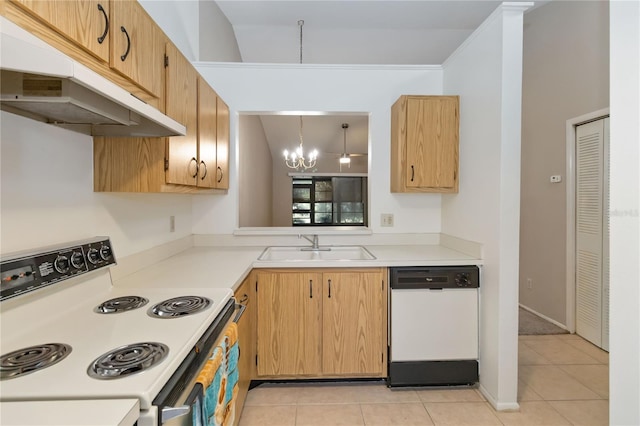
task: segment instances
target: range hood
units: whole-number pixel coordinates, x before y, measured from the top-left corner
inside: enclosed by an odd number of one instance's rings
[[[5,18],[0,16],[0,109],[90,135],[103,136],[155,137],[185,135],[187,128],[95,72],[58,51]]]

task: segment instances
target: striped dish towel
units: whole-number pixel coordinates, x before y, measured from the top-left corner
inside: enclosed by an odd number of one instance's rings
[[[203,386],[205,390],[204,401],[202,407],[202,423],[209,426],[231,426],[235,418],[235,401],[238,391],[238,362],[239,354],[237,324],[232,322],[226,328],[223,337],[202,370],[197,379]]]

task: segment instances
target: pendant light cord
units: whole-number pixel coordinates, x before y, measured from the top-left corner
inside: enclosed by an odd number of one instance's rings
[[[304,20],[299,20],[298,23],[300,31],[300,64],[302,64],[303,56],[303,30]],[[300,145],[302,151],[303,139],[302,133],[303,127],[303,122],[301,114],[299,117],[300,124],[299,129],[299,133]]]
[[[304,20],[299,20],[298,23],[300,30],[300,64],[302,64],[303,52],[302,42],[303,40],[303,30]]]
[[[300,125],[299,128],[299,132],[300,146],[302,150],[303,140],[302,132],[303,128],[303,123],[302,116],[299,116]]]

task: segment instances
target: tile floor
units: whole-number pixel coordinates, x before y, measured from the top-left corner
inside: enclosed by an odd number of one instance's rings
[[[390,425],[406,426],[431,425],[538,425],[542,426],[563,425],[595,426],[608,424],[608,354],[575,335],[547,335],[543,336],[519,336],[519,387],[518,398],[521,409],[517,412],[496,412],[477,389],[422,389],[390,390],[381,382],[324,383],[318,384],[263,384],[250,391],[240,420],[240,426],[375,425],[385,426]]]

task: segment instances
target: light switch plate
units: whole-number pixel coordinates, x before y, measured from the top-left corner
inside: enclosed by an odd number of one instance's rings
[[[393,227],[394,225],[394,219],[393,214],[381,214],[381,226],[384,227]]]

